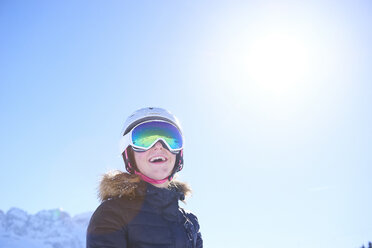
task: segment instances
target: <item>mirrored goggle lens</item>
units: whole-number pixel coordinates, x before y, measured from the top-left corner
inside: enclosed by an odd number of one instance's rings
[[[146,122],[139,125],[133,129],[132,134],[132,139],[133,145],[146,149],[149,149],[153,145],[156,140],[163,139],[167,143],[172,150],[181,149],[183,145],[183,142],[181,134],[175,126],[171,124],[166,122],[153,121],[151,122]]]

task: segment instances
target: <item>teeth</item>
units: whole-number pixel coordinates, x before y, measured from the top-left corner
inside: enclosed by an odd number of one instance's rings
[[[161,156],[159,156],[151,158],[150,162],[153,162],[157,160],[165,161],[166,159],[165,158]]]

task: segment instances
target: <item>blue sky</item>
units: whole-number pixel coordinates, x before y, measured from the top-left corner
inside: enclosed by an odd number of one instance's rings
[[[179,117],[186,137],[185,166],[178,178],[190,183],[195,193],[185,206],[199,216],[206,247],[336,247],[358,247],[372,239],[371,188],[372,107],[372,52],[371,3],[367,1],[252,1],[73,1],[12,1],[2,0],[0,4],[0,99],[1,120],[0,163],[2,170],[0,177],[0,210],[7,211],[12,205],[33,213],[42,209],[61,208],[73,214],[94,210],[99,204],[96,193],[100,175],[111,169],[124,169],[118,150],[119,135],[125,118],[136,109],[146,106],[160,106],[168,109]]]

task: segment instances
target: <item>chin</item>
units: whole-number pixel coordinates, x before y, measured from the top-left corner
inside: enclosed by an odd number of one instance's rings
[[[171,174],[171,171],[167,172],[155,173],[152,173],[152,177],[151,175],[150,177],[156,180],[161,180],[167,177]]]

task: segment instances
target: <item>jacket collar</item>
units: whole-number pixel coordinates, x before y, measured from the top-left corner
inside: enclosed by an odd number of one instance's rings
[[[124,172],[118,171],[114,171],[104,174],[99,187],[99,191],[98,195],[100,200],[103,201],[112,198],[120,197],[131,198],[141,198],[145,197],[145,195],[152,198],[156,196],[156,199],[163,202],[165,204],[175,198],[183,201],[185,197],[191,194],[191,190],[189,186],[185,183],[174,180],[170,182],[168,189],[163,188],[159,188],[143,181],[141,179],[138,175],[129,174]]]

